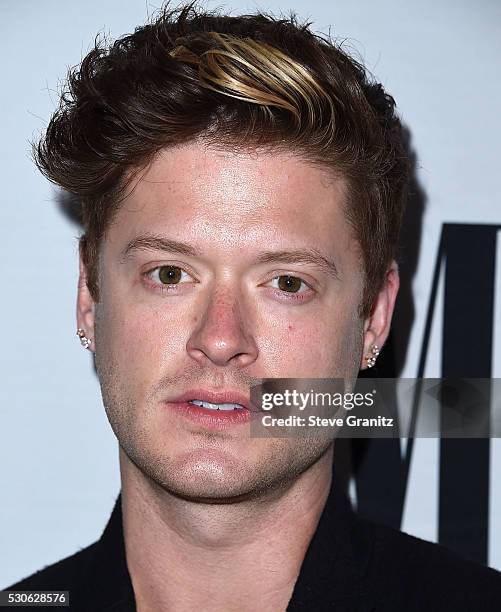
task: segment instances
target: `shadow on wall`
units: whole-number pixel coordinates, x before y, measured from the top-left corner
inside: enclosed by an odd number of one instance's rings
[[[82,227],[81,206],[79,198],[75,195],[61,189],[57,189],[55,195],[55,200],[59,210],[67,220],[76,225],[81,229]]]
[[[400,376],[406,360],[410,336],[415,316],[414,301],[412,291],[412,285],[417,267],[421,243],[423,218],[427,199],[424,190],[420,184],[417,175],[417,158],[416,153],[411,146],[411,133],[406,127],[406,148],[411,161],[411,170],[407,206],[400,237],[399,252],[400,277],[401,281],[399,294],[396,304],[391,339],[395,362],[393,377]]]
[[[358,512],[362,516],[397,529],[401,526],[410,461],[408,456],[402,457],[400,439],[340,439],[336,441],[334,463],[346,489],[351,477],[355,478]],[[406,147],[411,163],[408,199],[401,232],[397,256],[400,274],[400,288],[395,308],[390,336],[374,367],[360,373],[361,378],[393,378],[401,375],[406,360],[411,332],[415,317],[415,310],[412,286],[417,266],[421,242],[423,219],[427,197],[417,178],[417,156],[411,145],[411,130],[405,128]],[[392,405],[396,405],[395,397]]]

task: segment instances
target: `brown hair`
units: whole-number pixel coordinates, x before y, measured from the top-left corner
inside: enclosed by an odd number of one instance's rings
[[[395,253],[405,201],[409,163],[393,98],[369,77],[364,67],[330,39],[310,32],[310,23],[299,24],[294,14],[284,20],[260,13],[236,17],[198,10],[193,2],[173,10],[163,9],[154,21],[108,46],[98,41],[79,67],[69,71],[68,86],[42,140],[33,148],[37,165],[51,181],[79,197],[84,232],[80,243],[87,270],[87,284],[95,300],[99,299],[97,268],[99,245],[134,175],[148,164],[159,150],[200,138],[217,146],[242,148],[261,147],[292,152],[347,179],[350,191],[345,212],[359,242],[365,273],[365,288],[359,314],[367,316],[383,281],[386,269]]]

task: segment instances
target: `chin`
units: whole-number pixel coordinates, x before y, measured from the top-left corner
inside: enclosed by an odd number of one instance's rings
[[[236,482],[222,481],[205,477],[201,477],[200,479],[194,478],[187,480],[178,480],[168,484],[163,488],[171,494],[188,501],[209,504],[227,504],[252,498],[256,496],[253,491],[246,487],[244,481]]]
[[[185,452],[173,462],[174,471],[169,474],[171,482],[173,473],[176,481],[172,483],[179,492],[183,491],[186,497],[220,501],[246,495],[249,489],[248,482],[253,471],[250,465],[246,465],[245,461],[237,458],[231,453],[222,449],[199,449]]]
[[[212,448],[208,449],[199,448],[177,452],[172,450],[168,457],[159,453],[134,453],[134,458],[129,457],[143,475],[166,492],[185,499],[219,503],[247,496],[254,487],[247,484],[253,480],[251,474],[255,472],[250,464],[224,448],[216,449]]]
[[[212,440],[212,444],[206,442],[187,449],[184,444],[172,444],[168,450],[157,445],[147,449],[135,447],[129,448],[128,457],[152,485],[183,499],[208,503],[229,503],[273,496],[315,462],[325,451],[328,445],[323,439],[318,447],[308,441],[302,444],[293,444],[288,440],[277,440],[272,444],[267,440],[253,440],[253,444],[227,444],[228,441]]]

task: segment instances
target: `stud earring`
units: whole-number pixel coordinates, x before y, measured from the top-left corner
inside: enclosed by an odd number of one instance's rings
[[[367,362],[367,367],[370,368],[374,366],[376,362],[376,360],[380,352],[378,345],[373,345],[372,350],[372,354],[368,356],[365,357],[365,358]]]
[[[89,347],[92,342],[92,340],[86,337],[85,333],[85,329],[79,328],[76,333],[76,334],[79,338],[81,344],[84,348],[89,349]]]

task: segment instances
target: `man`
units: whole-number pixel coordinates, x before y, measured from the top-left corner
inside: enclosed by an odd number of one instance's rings
[[[249,436],[249,422],[255,414],[248,392],[254,378],[352,378],[373,362],[387,338],[399,283],[394,254],[404,207],[408,164],[393,99],[340,49],[291,19],[278,21],[264,15],[229,17],[199,12],[190,5],[163,13],[155,22],[118,41],[109,49],[95,48],[69,78],[69,89],[36,152],[37,163],[48,178],[81,199],[83,223],[77,310],[78,335],[83,346],[93,353],[107,415],[119,443],[122,490],[101,540],[13,586],[9,590],[70,590],[70,609],[162,611],[397,610],[497,610],[501,601],[499,573],[462,560],[442,548],[355,518],[332,473],[333,440],[328,438],[261,438]]]

